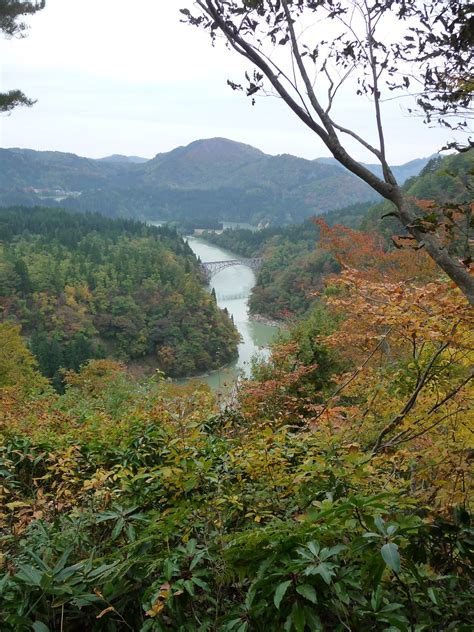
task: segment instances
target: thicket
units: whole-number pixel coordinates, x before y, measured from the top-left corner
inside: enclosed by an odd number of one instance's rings
[[[1,318],[21,324],[44,375],[52,379],[57,388],[62,388],[62,369],[77,369],[90,358],[112,357],[127,362],[133,361],[153,369],[159,369],[171,376],[191,375],[221,366],[236,355],[238,335],[229,317],[216,307],[214,298],[205,291],[198,263],[187,243],[167,227],[153,227],[130,220],[111,220],[95,214],[79,214],[55,209],[0,208],[0,284]]]
[[[470,631],[474,614],[472,572],[474,535],[471,523],[472,481],[472,312],[462,294],[443,279],[423,252],[404,249],[387,252],[377,237],[321,224],[321,244],[344,270],[327,278],[320,305],[274,349],[269,363],[255,366],[253,379],[241,385],[234,407],[221,409],[205,386],[180,387],[152,379],[133,382],[120,365],[106,360],[91,361],[78,372],[67,372],[65,394],[54,394],[39,373],[16,327],[2,324],[0,358],[0,433],[2,567],[0,615],[5,631],[101,630],[116,631],[214,630],[225,631],[447,631]]]

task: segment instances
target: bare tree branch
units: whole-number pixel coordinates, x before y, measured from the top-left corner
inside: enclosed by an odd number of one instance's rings
[[[432,357],[425,370],[419,380],[412,394],[402,409],[384,428],[380,433],[371,452],[374,454],[380,451],[384,447],[382,444],[384,438],[398,426],[412,409],[416,403],[419,394],[430,376],[430,373],[437,359],[450,344],[447,342],[440,346]]]

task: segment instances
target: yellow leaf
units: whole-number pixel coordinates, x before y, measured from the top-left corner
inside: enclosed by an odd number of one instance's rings
[[[155,601],[155,602],[150,610],[145,613],[150,617],[155,617],[163,610],[165,605],[163,601],[159,598]]]

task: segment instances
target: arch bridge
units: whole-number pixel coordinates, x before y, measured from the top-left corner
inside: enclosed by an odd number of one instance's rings
[[[252,270],[257,271],[262,267],[263,260],[260,256],[256,258],[245,258],[233,260],[206,262],[201,262],[200,267],[208,281],[211,277],[224,269],[229,267],[243,265],[251,268]]]

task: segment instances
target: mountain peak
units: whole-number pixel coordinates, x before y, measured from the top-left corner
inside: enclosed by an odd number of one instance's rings
[[[254,159],[265,156],[264,152],[250,145],[228,139],[221,137],[215,137],[207,139],[199,139],[192,142],[185,146],[179,147],[175,151],[188,156],[195,154],[203,158],[207,156],[212,156],[213,160],[220,157],[230,160],[235,159],[245,159],[249,158]]]
[[[97,159],[98,161],[103,162],[140,164],[148,162],[148,159],[137,156],[128,156],[120,154],[112,154],[112,155]]]

